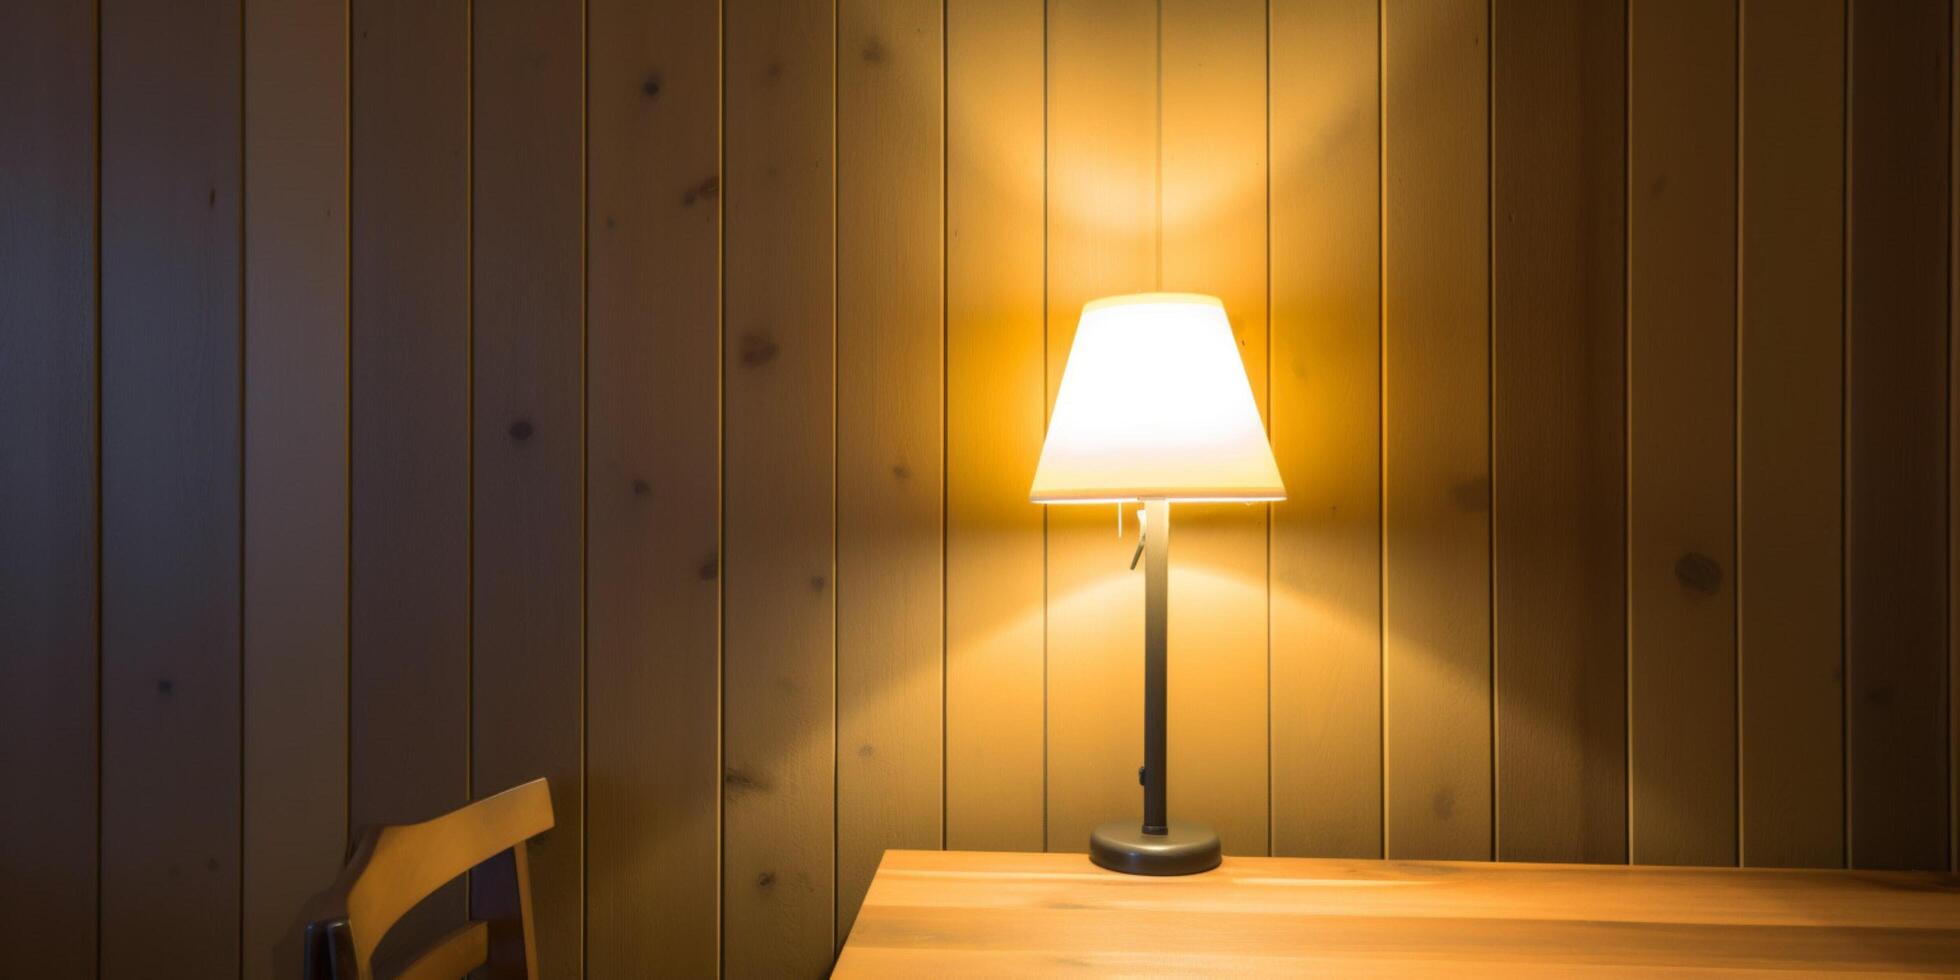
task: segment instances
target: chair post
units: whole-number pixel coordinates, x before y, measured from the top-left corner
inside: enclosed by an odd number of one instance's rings
[[[538,971],[532,922],[530,884],[526,843],[521,841],[477,866],[471,873],[472,918],[484,923],[488,932],[487,975],[495,980],[510,978],[535,978]]]
[[[344,918],[308,922],[303,933],[304,960],[303,980],[357,980],[359,973],[349,922]]]

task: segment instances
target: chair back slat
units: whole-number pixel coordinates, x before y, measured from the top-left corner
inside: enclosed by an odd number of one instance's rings
[[[488,928],[484,922],[473,921],[453,931],[433,945],[396,976],[395,980],[455,980],[484,965],[488,958]]]
[[[554,826],[547,780],[539,778],[422,823],[383,826],[362,833],[340,878],[310,906],[306,934],[307,980],[371,980],[373,955],[385,935],[417,903],[460,875],[474,871],[478,881],[477,921],[445,937],[416,958],[402,977],[459,977],[484,964],[492,977],[536,976],[536,959],[531,925],[526,841]]]

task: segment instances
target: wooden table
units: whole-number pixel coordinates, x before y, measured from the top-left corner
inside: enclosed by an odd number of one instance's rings
[[[1230,857],[1214,872],[1185,878],[1141,878],[1103,871],[1078,854],[891,851],[885,855],[836,968],[835,977],[946,977],[1276,975],[1300,974],[1569,976],[1579,974],[1735,975],[1736,971],[1827,971],[1960,973],[1960,877],[1932,873],[1711,869]]]

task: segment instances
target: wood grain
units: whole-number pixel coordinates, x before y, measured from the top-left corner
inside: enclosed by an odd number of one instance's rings
[[[1948,795],[1940,790],[1949,773],[1941,741],[1949,733],[1943,683],[1947,653],[1946,467],[1948,384],[1947,239],[1950,10],[1946,4],[1852,0],[1850,16],[1849,213],[1845,418],[1845,639],[1849,825],[1847,858],[1853,867],[1940,868],[1948,866]]]
[[[1267,404],[1268,227],[1266,5],[1263,0],[1166,0],[1161,5],[1160,93],[1162,288],[1218,295],[1224,303],[1255,398],[1264,414]],[[1271,843],[1269,785],[1268,506],[1238,504],[1179,504],[1175,509],[1169,597],[1168,771],[1177,775],[1168,785],[1170,812],[1212,827],[1227,854],[1267,854]]]
[[[1046,399],[1044,312],[1044,152],[1045,26],[1042,0],[952,0],[946,5],[945,474],[945,842],[966,849],[1042,850],[1046,845],[1044,510],[1026,499],[1044,435]]]
[[[905,0],[840,0],[837,16],[836,462],[837,510],[837,945],[841,946],[882,853],[889,847],[938,847],[943,843],[944,695],[943,505],[944,501],[944,9]]]
[[[1047,170],[1047,369],[1050,406],[1067,358],[1083,303],[1101,296],[1153,290],[1158,284],[1157,18],[1154,6],[1113,0],[1056,0],[1048,5]],[[1089,834],[1102,822],[1141,816],[1142,801],[1136,773],[1142,761],[1143,582],[1126,568],[1135,539],[1115,539],[1112,509],[1089,506],[1047,507],[1048,848],[1086,852]],[[1174,769],[1167,773],[1170,787],[1180,779]]]
[[[470,798],[471,495],[469,89],[470,28],[467,7],[440,0],[355,0],[352,15],[350,170],[350,698],[349,828],[426,819],[462,805]],[[410,916],[399,930],[407,948],[425,944],[461,925],[467,909],[464,889],[451,885]]]
[[[479,0],[472,6],[471,99],[471,290],[472,500],[471,789],[477,797],[539,778],[549,778],[556,826],[529,846],[531,888],[536,896],[536,952],[540,978],[582,977],[584,940],[583,744],[584,448],[584,130],[584,36],[580,0]],[[472,878],[472,914],[482,918],[488,878]]]
[[[1842,478],[1845,6],[1842,0],[1747,1],[1741,5],[1740,286],[1738,365],[1737,635],[1739,656],[1741,864],[1840,867],[1844,862],[1842,561],[1843,557]]]
[[[1487,7],[1483,0],[1389,0],[1382,5],[1383,123],[1383,547],[1385,846],[1390,857],[1488,858],[1492,849],[1490,615],[1490,254]]]
[[[233,978],[240,972],[241,408],[241,29],[239,4],[217,0],[167,5],[111,0],[100,8],[101,108],[101,398],[100,957],[96,968],[104,976]]]
[[[1380,506],[1380,85],[1378,4],[1373,0],[1279,0],[1271,11],[1270,175],[1271,291],[1269,430],[1288,499],[1271,507],[1272,853],[1378,858],[1382,852]]]
[[[0,659],[0,771],[32,791],[10,790],[0,802],[0,861],[8,882],[0,891],[0,942],[10,970],[39,977],[86,976],[96,968],[98,872],[98,448],[97,23],[93,6],[60,0],[41,0],[0,9],[0,138],[7,177],[0,188],[0,385],[0,482],[0,629],[7,651]]]
[[[1492,577],[1497,857],[1502,860],[1624,861],[1626,857],[1625,250],[1625,11],[1623,3],[1495,0],[1493,12],[1492,466],[1493,470]]]
[[[1736,10],[1687,0],[1632,0],[1628,20],[1628,544],[1629,850],[1636,864],[1733,864],[1736,860],[1735,510]]]
[[[1184,878],[1148,878],[1107,873],[1077,855],[892,852],[867,896],[859,927],[839,962],[837,976],[952,976],[1166,972],[1194,976],[1267,974],[1564,976],[1573,974],[1678,975],[1690,971],[1949,971],[1960,951],[1960,879],[1942,874],[1782,871],[1228,857],[1218,871]]]
[[[348,5],[346,0],[268,0],[245,7],[244,199],[245,359],[243,707],[242,972],[248,978],[288,977],[302,958],[298,920],[302,904],[339,870],[347,843],[348,651]]]
[[[624,977],[656,968],[671,976],[710,976],[719,963],[720,851],[720,312],[720,44],[718,9],[709,3],[600,0],[589,7],[587,270],[588,315],[586,509],[586,706],[587,974]]]
[[[724,148],[726,187],[723,209],[724,573],[723,717],[738,720],[723,731],[723,971],[732,976],[819,976],[830,966],[835,951],[835,608],[834,167],[833,147],[834,19],[828,3],[739,0],[724,7]]]

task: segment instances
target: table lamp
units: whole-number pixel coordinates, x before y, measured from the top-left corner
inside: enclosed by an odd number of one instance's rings
[[[1284,490],[1223,305],[1217,298],[1197,294],[1153,293],[1102,298],[1085,304],[1062,377],[1030,494],[1040,504],[1143,503],[1139,548],[1144,558],[1145,584],[1143,820],[1105,822],[1091,835],[1090,856],[1098,866],[1132,874],[1175,875],[1208,871],[1220,862],[1219,839],[1207,826],[1168,819],[1166,793],[1166,673],[1170,502],[1175,501],[1270,501],[1284,499]]]

